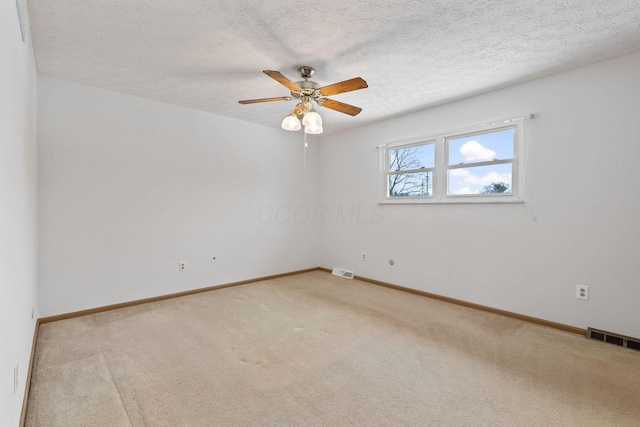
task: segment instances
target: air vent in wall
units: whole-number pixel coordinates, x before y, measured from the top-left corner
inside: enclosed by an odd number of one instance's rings
[[[604,331],[599,330],[592,328],[588,328],[588,332],[587,337],[593,339],[633,349],[640,351],[640,339],[628,337],[622,335]]]
[[[337,268],[332,269],[332,274],[341,277],[349,279],[353,279],[354,275],[353,271],[345,270]]]

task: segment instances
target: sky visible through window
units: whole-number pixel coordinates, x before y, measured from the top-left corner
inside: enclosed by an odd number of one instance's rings
[[[409,171],[408,173],[390,174],[388,177],[388,193],[390,197],[411,197],[428,196],[432,195],[433,173],[431,170],[426,171],[422,169],[434,168],[434,154],[435,146],[432,142],[428,144],[416,145],[402,148],[390,151],[389,164],[389,172],[396,172]]]
[[[500,189],[500,183],[505,184],[508,189],[503,193],[512,193],[512,163],[502,164],[474,166],[475,163],[514,158],[514,144],[515,130],[512,128],[496,132],[449,139],[448,146],[449,166],[464,164],[469,166],[467,167],[448,170],[448,194],[453,195],[478,194],[485,193],[496,186]]]
[[[412,146],[391,151],[389,166],[389,171],[393,171],[414,170],[422,168],[429,168],[434,167],[434,143],[429,144]]]

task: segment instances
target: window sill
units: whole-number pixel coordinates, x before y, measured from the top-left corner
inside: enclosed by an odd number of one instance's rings
[[[452,198],[444,200],[430,199],[417,199],[409,200],[405,199],[401,200],[383,200],[377,203],[380,205],[427,205],[460,204],[520,204],[524,203],[524,200],[510,197],[511,198],[498,198],[494,199],[478,198]]]

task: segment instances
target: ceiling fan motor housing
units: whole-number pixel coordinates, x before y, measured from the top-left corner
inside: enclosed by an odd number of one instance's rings
[[[292,96],[296,97],[295,93],[303,96],[313,96],[320,87],[319,83],[307,80],[296,82],[296,83],[302,90],[298,92],[296,91],[292,91]]]

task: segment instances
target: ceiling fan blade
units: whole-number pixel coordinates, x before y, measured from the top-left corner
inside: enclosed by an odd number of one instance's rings
[[[257,99],[245,100],[237,101],[241,104],[249,104],[265,102],[278,101],[287,101],[292,99],[294,98],[290,97],[286,96],[287,97],[279,97],[265,98]]]
[[[280,71],[265,70],[263,72],[286,87],[293,91],[301,91],[302,89],[279,72]]]
[[[324,96],[329,96],[337,94],[356,90],[363,89],[368,87],[366,81],[359,77],[357,77],[352,79],[330,85],[323,87],[319,89],[320,93]]]
[[[322,99],[318,101],[318,104],[324,107],[343,113],[353,116],[358,115],[362,110],[362,108],[347,104],[337,101],[329,99]]]

